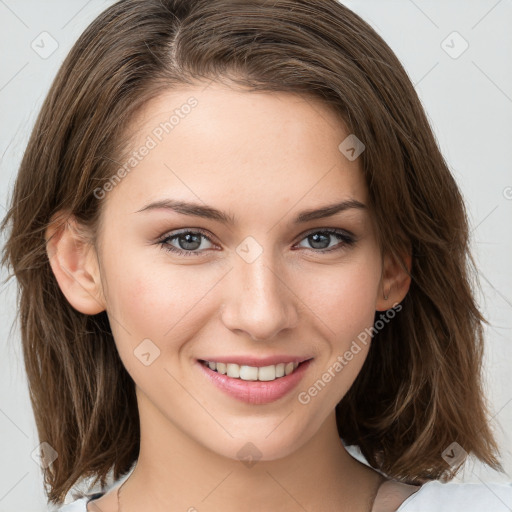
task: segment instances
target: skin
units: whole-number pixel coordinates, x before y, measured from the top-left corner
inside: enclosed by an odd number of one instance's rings
[[[72,217],[64,230],[53,224],[47,230],[49,258],[61,290],[74,308],[88,315],[107,310],[119,355],[135,383],[141,424],[141,448],[137,466],[122,490],[122,511],[188,511],[282,510],[367,511],[382,477],[350,456],[339,439],[333,410],[360,372],[369,348],[369,342],[306,406],[297,400],[298,392],[307,390],[346,351],[361,332],[373,325],[375,311],[384,311],[404,299],[411,280],[395,261],[381,254],[369,209],[351,208],[330,217],[293,226],[292,221],[299,212],[353,198],[368,206],[368,193],[358,159],[350,162],[337,147],[349,134],[337,115],[319,101],[290,93],[254,92],[215,83],[171,90],[149,102],[132,127],[134,149],[141,147],[154,128],[193,95],[199,103],[101,202],[104,209],[97,248],[83,242],[81,229]],[[195,361],[199,358],[235,354],[265,355],[290,354],[314,358],[298,388],[272,404],[253,405],[234,400],[203,379]],[[232,214],[237,222],[232,226],[163,209],[137,212],[151,201],[167,198],[203,203]],[[203,229],[211,241],[201,236],[200,255],[181,256],[163,250],[158,240],[181,229]],[[330,228],[353,232],[356,242],[349,246],[332,234],[323,245],[314,245],[308,235]],[[250,264],[235,251],[248,235],[255,240],[263,252]],[[146,367],[133,351],[148,338],[161,353]],[[236,453],[249,442],[256,446],[262,457],[251,468],[241,463]],[[117,511],[115,490],[89,504],[89,510]],[[179,237],[166,242],[180,249]],[[340,248],[326,253],[325,246]]]

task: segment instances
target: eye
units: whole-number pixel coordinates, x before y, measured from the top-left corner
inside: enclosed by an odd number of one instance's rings
[[[341,250],[352,245],[356,242],[355,236],[345,230],[328,228],[326,229],[318,230],[309,232],[302,240],[306,240],[312,247],[313,252],[327,253],[332,251]],[[338,243],[333,246],[329,246],[335,236],[338,241]]]
[[[202,254],[202,251],[196,251],[201,247],[202,239],[205,239],[211,243],[211,239],[201,231],[196,231],[184,230],[175,234],[168,235],[161,239],[158,243],[164,250],[185,256],[195,255],[197,256]],[[178,247],[171,245],[171,242],[177,242]]]
[[[201,247],[203,238],[212,244],[211,239],[202,231],[183,230],[174,234],[168,234],[157,242],[162,249],[182,256],[201,255],[208,247]],[[304,247],[316,253],[325,253],[343,249],[354,244],[356,241],[355,236],[345,230],[325,228],[321,230],[311,231],[302,239],[311,244],[311,248]],[[336,241],[338,242],[331,246],[331,242]],[[179,245],[177,247],[173,243]]]

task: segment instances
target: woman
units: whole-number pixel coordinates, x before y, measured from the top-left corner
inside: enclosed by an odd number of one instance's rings
[[[44,465],[49,501],[60,506],[72,486],[83,477],[95,477],[104,490],[63,507],[62,511],[203,510],[413,511],[448,503],[452,510],[482,509],[507,510],[503,500],[512,500],[512,486],[442,485],[455,476],[469,453],[499,471],[498,448],[489,427],[480,374],[483,347],[482,318],[472,292],[467,218],[460,193],[439,150],[413,86],[393,52],[369,25],[337,1],[122,0],[110,7],[87,28],[62,65],[39,116],[20,168],[5,226],[12,224],[4,255],[19,282],[22,341],[39,436],[58,455]],[[118,484],[105,488],[109,470]],[[348,447],[360,449],[360,461]]]

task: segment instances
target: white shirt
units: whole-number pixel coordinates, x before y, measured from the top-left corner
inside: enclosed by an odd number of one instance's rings
[[[508,484],[498,483],[449,483],[443,484],[437,481],[431,481],[421,486],[421,488],[404,501],[396,512],[510,512],[512,508],[512,482]],[[60,512],[86,512],[86,505],[89,498],[84,497],[60,508]]]
[[[458,483],[454,482],[444,483],[435,480],[424,484],[400,505],[396,512],[512,512],[512,482]],[[57,512],[87,512],[86,505],[94,494],[98,499],[100,493],[91,493],[88,497],[84,497],[61,507]],[[369,465],[356,446],[346,446],[347,451],[356,459]],[[119,481],[112,484],[104,493],[121,484],[130,475],[128,474]]]

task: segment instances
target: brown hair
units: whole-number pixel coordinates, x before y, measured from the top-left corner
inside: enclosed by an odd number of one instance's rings
[[[129,137],[126,127],[148,100],[174,86],[205,80],[229,80],[256,90],[294,92],[312,95],[328,104],[367,147],[360,157],[383,250],[399,258],[406,246],[412,249],[411,286],[398,315],[375,334],[362,370],[336,410],[340,435],[347,444],[357,444],[371,465],[392,477],[416,485],[432,479],[451,479],[457,472],[442,459],[442,453],[453,441],[491,467],[502,471],[498,449],[487,421],[488,412],[482,388],[483,319],[473,296],[474,263],[469,252],[467,216],[461,195],[441,153],[414,88],[393,51],[367,23],[336,0],[121,0],[104,11],[81,35],[58,72],[40,112],[21,164],[3,229],[12,225],[1,263],[10,265],[18,282],[19,317],[25,364],[39,438],[57,450],[58,457],[44,472],[49,501],[59,504],[78,479],[92,476],[104,486],[111,467],[116,480],[128,472],[138,455],[140,435],[134,384],[117,354],[106,312],[87,316],[74,309],[63,295],[52,272],[46,251],[45,230],[57,212],[66,212],[96,233],[103,203],[96,198],[93,191],[112,176]]]

